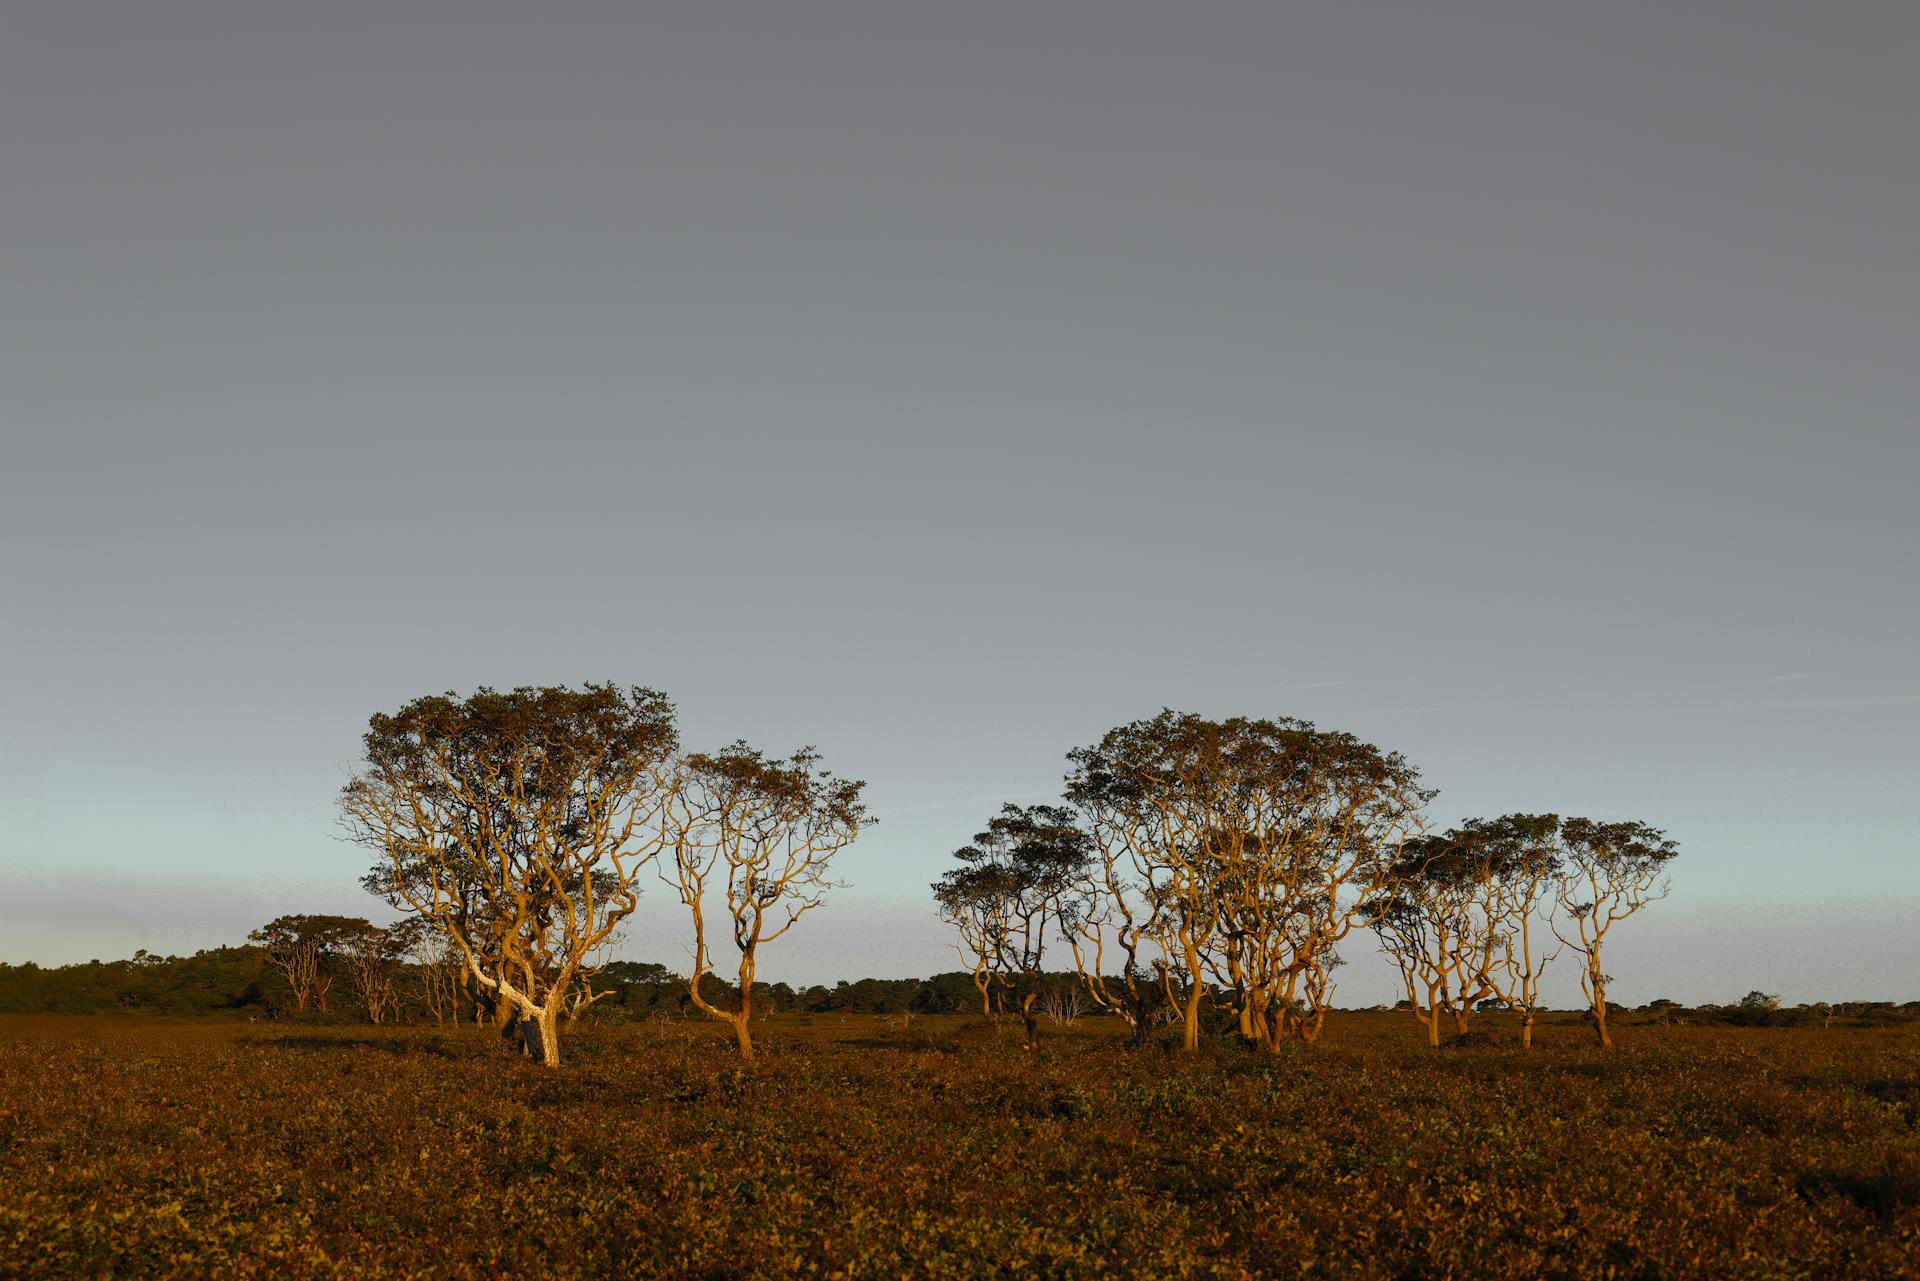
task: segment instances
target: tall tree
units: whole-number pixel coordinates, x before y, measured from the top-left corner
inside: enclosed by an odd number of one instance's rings
[[[690,911],[694,928],[693,966],[688,982],[690,998],[701,1010],[732,1025],[741,1055],[754,1054],[750,1027],[759,947],[785,935],[837,885],[829,878],[832,859],[874,821],[861,800],[863,781],[840,779],[819,767],[819,754],[806,747],[786,759],[772,758],[739,741],[717,753],[691,755],[685,762],[685,784],[674,804],[674,856],[663,870]],[[707,924],[709,890],[719,891],[726,926],[738,955],[738,994],[723,1008],[701,991],[701,978],[712,970]]]
[[[1561,940],[1581,953],[1581,983],[1601,1045],[1611,1047],[1606,992],[1612,978],[1603,971],[1602,947],[1612,927],[1668,893],[1667,866],[1678,853],[1678,847],[1658,829],[1635,821],[1604,823],[1584,818],[1569,818],[1561,826],[1561,850],[1564,863],[1556,890],[1558,905],[1569,923],[1555,925]]]
[[[1316,1038],[1324,1018],[1337,946],[1367,915],[1366,905],[1400,876],[1399,847],[1422,830],[1422,809],[1433,793],[1419,785],[1419,772],[1397,753],[1295,719],[1214,721],[1165,709],[1159,716],[1116,728],[1094,746],[1072,752],[1067,798],[1091,816],[1101,839],[1120,842],[1147,874],[1146,898],[1159,905],[1166,960],[1190,975],[1183,1013],[1187,1049],[1196,1048],[1205,975],[1230,993],[1243,1035],[1272,1049],[1289,1036]]]
[[[1021,1016],[1027,1048],[1037,1046],[1036,1003],[1041,995],[1046,947],[1069,907],[1069,895],[1088,869],[1090,840],[1070,809],[1048,805],[1020,806],[1009,803],[972,842],[954,853],[964,866],[950,870],[933,888],[942,917],[956,926],[977,957],[976,985],[983,975],[1010,990]]]
[[[562,687],[524,687],[503,693],[485,687],[464,700],[452,694],[424,697],[370,721],[363,765],[343,789],[341,800],[348,835],[382,856],[368,881],[398,904],[430,921],[458,950],[476,987],[511,1006],[521,1019],[527,1049],[550,1067],[560,1063],[559,1019],[583,965],[637,906],[637,877],[667,843],[667,808],[679,785],[672,706],[663,694],[645,688],[590,684],[577,691]]]

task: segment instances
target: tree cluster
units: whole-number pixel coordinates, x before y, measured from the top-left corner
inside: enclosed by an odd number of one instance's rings
[[[1438,1045],[1443,1017],[1463,1034],[1478,1009],[1493,1006],[1521,1011],[1524,1043],[1529,1044],[1545,968],[1565,948],[1577,953],[1582,988],[1598,1037],[1610,1046],[1603,948],[1613,927],[1665,893],[1664,872],[1676,845],[1645,824],[1517,813],[1432,833],[1425,814],[1435,794],[1401,754],[1293,718],[1215,720],[1169,711],[1110,730],[1098,743],[1070,752],[1062,806],[1005,807],[933,888],[936,904],[969,956],[984,1009],[994,989],[1013,994],[1032,1045],[1036,975],[1050,941],[1069,950],[1089,1002],[1125,1020],[1137,1041],[1157,1022],[1178,1023],[1186,1049],[1196,1049],[1207,1009],[1226,1014],[1246,1041],[1269,1048],[1319,1038],[1331,1001],[1341,948],[1356,932],[1370,932],[1400,971],[1413,1011]]]
[[[579,691],[549,686],[424,697],[370,721],[363,765],[343,789],[341,803],[348,835],[379,854],[364,882],[368,889],[420,922],[459,994],[471,994],[489,1021],[519,1030],[529,1054],[557,1067],[560,1027],[605,995],[593,982],[652,873],[674,888],[691,914],[694,936],[688,997],[705,1012],[733,1023],[742,1054],[752,1054],[749,1024],[758,948],[784,935],[835,886],[828,873],[834,857],[872,821],[860,799],[862,783],[833,777],[810,748],[776,759],[739,742],[716,753],[682,754],[670,702],[656,690],[590,684]],[[710,971],[709,914],[717,911],[738,954],[739,982],[733,1002],[713,1004],[700,981]]]

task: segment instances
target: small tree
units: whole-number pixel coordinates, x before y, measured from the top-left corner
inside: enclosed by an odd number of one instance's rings
[[[395,978],[394,967],[405,954],[411,942],[408,930],[396,933],[370,924],[344,941],[341,954],[350,979],[354,995],[370,1023],[378,1025],[398,1015],[400,1008],[399,990]]]
[[[1370,921],[1386,953],[1399,969],[1409,1008],[1426,1032],[1430,1047],[1440,1045],[1442,1015],[1451,1015],[1458,1031],[1464,1034],[1473,1003],[1494,992],[1486,977],[1498,942],[1495,928],[1484,906],[1489,880],[1475,850],[1447,843],[1458,837],[1450,833],[1431,848],[1408,846],[1407,857],[1415,863],[1394,893],[1375,903]]]
[[[1494,885],[1489,905],[1499,922],[1499,950],[1485,976],[1500,1001],[1521,1015],[1522,1048],[1531,1049],[1536,1016],[1542,1007],[1540,988],[1545,969],[1560,953],[1535,949],[1541,932],[1541,908],[1552,899],[1562,868],[1559,839],[1561,825],[1558,816],[1514,813],[1479,825]]]
[[[1466,1034],[1472,1015],[1487,1008],[1512,1009],[1521,1014],[1523,1047],[1530,1048],[1544,970],[1556,954],[1541,955],[1536,949],[1540,907],[1556,888],[1562,864],[1558,852],[1560,821],[1555,815],[1510,814],[1493,820],[1473,819],[1440,835],[1408,842],[1403,858],[1403,875],[1393,894],[1375,902],[1374,926],[1388,955],[1400,969],[1412,1012],[1426,1029],[1430,1045],[1438,1045],[1441,1015],[1449,1015],[1458,1034]]]
[[[1089,839],[1070,809],[1045,805],[1023,807],[1008,803],[972,843],[953,855],[963,863],[932,887],[943,918],[957,926],[970,947],[978,948],[977,986],[985,975],[1011,991],[1021,1016],[1027,1048],[1036,1047],[1038,1027],[1035,1005],[1040,997],[1045,949],[1070,892],[1087,867]]]
[[[1771,1021],[1771,1017],[1780,1009],[1781,997],[1776,994],[1770,994],[1757,990],[1752,990],[1738,1002],[1736,1008],[1742,1021],[1757,1025],[1764,1025]]]
[[[265,949],[269,964],[281,973],[291,990],[297,1013],[312,1007],[323,1013],[330,1008],[329,994],[333,986],[338,955],[345,945],[373,927],[363,918],[328,915],[289,914],[277,918],[249,934],[249,940]]]
[[[1615,925],[1669,892],[1664,870],[1679,850],[1660,830],[1638,822],[1599,823],[1582,817],[1564,821],[1560,838],[1565,861],[1556,888],[1556,898],[1567,924],[1556,921],[1554,929],[1563,942],[1579,951],[1582,960],[1581,985],[1601,1045],[1611,1047],[1606,992],[1612,978],[1603,971],[1602,952],[1605,939]]]
[[[423,917],[413,916],[396,923],[388,931],[395,939],[398,956],[409,966],[418,984],[420,1000],[437,1023],[460,1023],[460,1009],[468,998],[469,980],[465,961],[456,946]]]
[[[1048,989],[1040,1003],[1040,1010],[1055,1026],[1073,1026],[1084,1011],[1080,988],[1056,986]]]
[[[425,918],[458,950],[476,987],[517,1011],[527,1051],[552,1067],[559,1066],[559,1021],[583,965],[637,906],[637,877],[666,843],[665,811],[678,786],[672,707],[663,694],[644,689],[591,684],[580,690],[524,687],[505,694],[484,687],[465,700],[452,695],[426,697],[370,721],[364,765],[343,790],[341,801],[348,835],[381,855],[367,883],[390,901]]]
[[[803,748],[786,760],[768,757],[739,741],[722,751],[687,757],[685,783],[676,803],[674,858],[664,871],[691,912],[694,928],[693,967],[687,985],[692,1002],[707,1014],[732,1025],[742,1057],[753,1056],[750,1022],[759,947],[783,936],[837,885],[828,877],[832,858],[874,821],[860,799],[864,782],[840,779],[817,767],[820,758],[812,748]],[[701,979],[713,968],[707,941],[707,894],[720,888],[729,933],[738,953],[738,991],[729,1010],[713,1003],[701,989]]]
[[[969,977],[980,999],[982,1016],[991,1019],[994,1015],[993,999],[998,981],[997,966],[1003,950],[1002,941],[1009,929],[1005,916],[1007,899],[978,877],[959,878],[953,871],[931,886],[940,919],[954,929],[960,940],[956,946],[967,964]]]

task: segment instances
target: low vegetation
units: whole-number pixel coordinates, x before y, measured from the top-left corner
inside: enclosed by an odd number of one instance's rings
[[[1209,1035],[1195,1055],[1176,1053],[1180,1028],[1129,1051],[1117,1020],[1084,1021],[1024,1050],[1018,1022],[965,1016],[778,1016],[760,1021],[755,1059],[741,1060],[720,1023],[677,1019],[583,1028],[560,1075],[515,1054],[484,1028],[291,1025],[11,1016],[0,1020],[0,1274],[24,1276],[833,1276],[1894,1277],[1920,1274],[1920,1025],[1766,1028],[1632,1023],[1604,1053],[1574,1015],[1543,1015],[1530,1056],[1516,1052],[1517,1016],[1487,1014],[1469,1037],[1433,1052],[1404,1013],[1338,1014],[1321,1044],[1277,1053]]]

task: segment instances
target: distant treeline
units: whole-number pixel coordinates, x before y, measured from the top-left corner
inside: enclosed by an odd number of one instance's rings
[[[190,956],[158,956],[142,950],[129,960],[86,962],[57,967],[0,964],[0,1013],[141,1014],[199,1017],[292,1017],[296,1011],[294,992],[264,946],[231,946],[202,950]],[[842,980],[833,985],[794,986],[784,982],[755,984],[754,1008],[770,1013],[953,1013],[980,1009],[971,974],[956,972],[924,978]],[[700,1015],[691,1002],[686,976],[657,963],[618,961],[607,964],[593,979],[593,990],[607,994],[582,1012],[591,1021]],[[393,965],[401,1020],[435,1021],[428,997],[428,966]],[[343,984],[336,1001],[301,1013],[301,1018],[366,1021],[368,1016],[350,988]],[[703,995],[735,997],[737,990],[710,972],[702,978]],[[1062,990],[1072,987],[1075,975],[1050,976]]]
[[[0,964],[0,1013],[79,1014],[141,1014],[178,1017],[289,1018],[318,1021],[366,1021],[368,1014],[350,995],[326,1008],[296,1013],[293,992],[264,947],[243,945],[206,949],[189,956],[160,956],[141,950],[128,960],[86,962],[54,967]],[[834,984],[797,987],[783,982],[755,985],[754,1008],[770,1014],[978,1014],[981,1003],[971,973],[951,972],[920,978],[842,980]],[[1883,1001],[1819,1002],[1786,1008],[1767,994],[1756,992],[1726,1005],[1687,1006],[1664,998],[1636,1008],[1643,1021],[1662,1025],[1727,1024],[1750,1026],[1875,1025],[1920,1019],[1920,1000],[1903,1004]],[[618,961],[606,965],[593,980],[594,991],[607,993],[581,1013],[587,1021],[617,1023],[637,1019],[705,1017],[691,1002],[686,977],[658,963]],[[435,1022],[427,992],[426,967],[395,966],[400,1020]],[[1059,995],[1060,1013],[1070,1018],[1097,1017],[1074,1000],[1078,975],[1064,971],[1045,975],[1045,988]],[[737,997],[736,990],[709,972],[701,984],[716,997]]]

